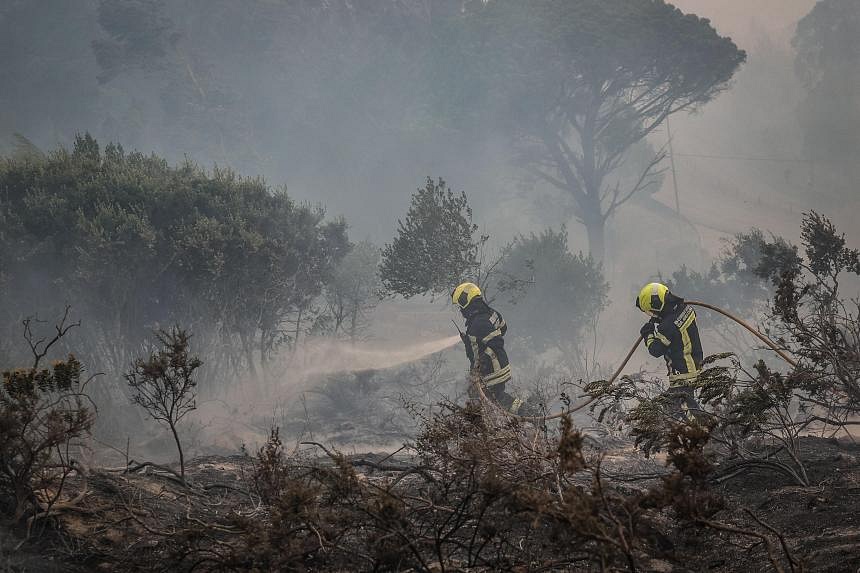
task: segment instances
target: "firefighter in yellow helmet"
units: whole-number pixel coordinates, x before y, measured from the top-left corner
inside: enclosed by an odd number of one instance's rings
[[[507,326],[501,315],[484,301],[479,287],[473,283],[465,282],[456,287],[452,294],[452,302],[458,306],[465,320],[466,331],[460,333],[464,343],[466,354],[470,362],[472,372],[479,374],[487,395],[512,413],[517,413],[524,401],[505,392],[505,384],[511,380],[511,369],[504,347],[504,337],[507,331]]]
[[[654,282],[646,285],[641,289],[635,303],[636,307],[652,317],[644,324],[640,331],[650,354],[655,357],[664,357],[667,366],[670,388],[668,392],[673,402],[673,414],[677,417],[683,417],[685,408],[687,417],[698,418],[702,411],[694,396],[693,384],[698,376],[702,365],[703,353],[694,309],[685,303],[683,299],[671,293],[666,285]]]

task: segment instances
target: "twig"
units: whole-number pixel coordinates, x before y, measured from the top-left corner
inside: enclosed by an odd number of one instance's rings
[[[785,555],[788,560],[790,569],[792,573],[795,571],[796,566],[801,573],[803,570],[802,563],[795,558],[789,548],[783,535],[771,525],[765,522],[757,516],[748,508],[744,508],[744,512],[748,514],[757,523],[775,535],[779,541]]]

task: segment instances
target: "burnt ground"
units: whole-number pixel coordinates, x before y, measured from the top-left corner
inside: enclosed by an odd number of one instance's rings
[[[719,489],[724,491],[732,511],[726,513],[738,522],[744,518],[742,508],[749,508],[761,519],[782,533],[798,557],[804,561],[809,571],[860,572],[860,446],[849,441],[808,437],[803,439],[801,449],[812,487],[800,487],[791,483],[787,478],[764,471],[749,472],[727,482]],[[732,551],[729,555],[720,556],[721,551],[711,551],[714,571],[739,571],[744,569],[731,566],[731,562],[744,559],[744,551]]]
[[[182,486],[173,476],[147,465],[129,473],[93,468],[85,479],[76,477],[70,487],[70,493],[85,487],[88,494],[77,507],[61,510],[48,529],[42,522],[34,523],[32,539],[22,542],[22,530],[0,529],[0,572],[96,571],[147,568],[172,560],[176,532],[189,525],[223,528],[226,536],[230,534],[228,514],[262,518],[266,514],[251,490],[252,459],[245,455],[200,457],[190,462],[187,469],[189,487]],[[811,437],[803,438],[802,449],[812,486],[802,488],[768,470],[751,470],[714,486],[726,498],[728,506],[714,517],[721,522],[765,533],[780,532],[791,552],[807,571],[860,572],[860,446],[848,441]],[[665,554],[647,564],[647,571],[692,571],[733,572],[773,571],[765,556],[763,544],[750,537],[677,524],[670,513],[665,514]],[[646,488],[656,482],[654,476],[667,471],[659,460],[645,460],[620,439],[605,447],[607,479],[630,491]],[[385,468],[412,462],[402,454],[375,453],[347,457],[365,479],[386,481],[401,473],[371,467],[384,459]],[[746,510],[751,511],[761,522],[755,523]]]

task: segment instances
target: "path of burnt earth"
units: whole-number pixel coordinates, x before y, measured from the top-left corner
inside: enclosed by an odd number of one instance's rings
[[[179,546],[187,547],[186,531],[205,529],[209,535],[196,538],[217,553],[219,544],[229,544],[237,532],[235,519],[270,520],[270,512],[255,493],[251,478],[256,460],[246,455],[200,457],[187,464],[188,487],[169,474],[147,465],[126,472],[92,468],[86,481],[77,476],[67,486],[70,498],[86,487],[86,496],[76,507],[59,511],[47,521],[58,534],[33,536],[32,540],[22,542],[21,531],[0,531],[0,572],[121,570],[130,571],[178,570],[178,562],[188,571],[195,563],[178,560]],[[753,470],[713,486],[716,493],[724,494],[727,506],[714,517],[721,522],[748,529],[751,510],[763,523],[781,533],[790,550],[807,571],[860,571],[860,447],[848,440],[805,437],[801,449],[810,471],[811,487],[798,487],[770,472]],[[669,509],[662,513],[664,537],[660,540],[661,553],[646,560],[643,570],[736,572],[774,570],[762,556],[762,544],[753,539],[680,523]],[[602,469],[608,485],[626,493],[644,492],[670,471],[659,457],[647,459],[624,440],[586,440],[585,455],[604,454]],[[404,474],[402,468],[421,466],[420,461],[402,452],[376,452],[346,456],[342,459],[354,468],[358,481],[385,487],[398,480],[398,487],[420,494],[422,479]],[[304,451],[303,465],[327,468],[337,464],[313,446]],[[558,570],[599,570],[586,562],[580,567],[566,567]],[[460,568],[464,570],[486,571],[490,567]],[[198,570],[209,570],[205,564],[198,564]]]

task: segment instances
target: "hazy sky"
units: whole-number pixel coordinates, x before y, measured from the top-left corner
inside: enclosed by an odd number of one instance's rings
[[[798,20],[810,11],[817,0],[676,0],[671,2],[685,12],[699,15],[710,19],[718,31],[722,34],[731,36],[743,49],[752,50],[763,31],[774,40],[788,43]]]
[[[714,246],[720,237],[755,226],[791,236],[796,234],[803,211],[816,208],[829,215],[852,237],[858,238],[851,222],[856,213],[820,201],[817,176],[824,167],[813,167],[801,161],[803,136],[797,123],[797,107],[806,95],[794,73],[793,64],[794,53],[790,43],[798,21],[814,7],[816,0],[675,0],[674,4],[684,11],[708,18],[720,34],[732,37],[739,46],[748,52],[748,61],[735,76],[732,87],[694,115],[678,114],[672,118],[673,138],[682,209],[696,222],[708,245]],[[785,162],[709,158],[702,155],[785,158]],[[673,203],[671,181],[665,181],[660,196],[664,203]]]

